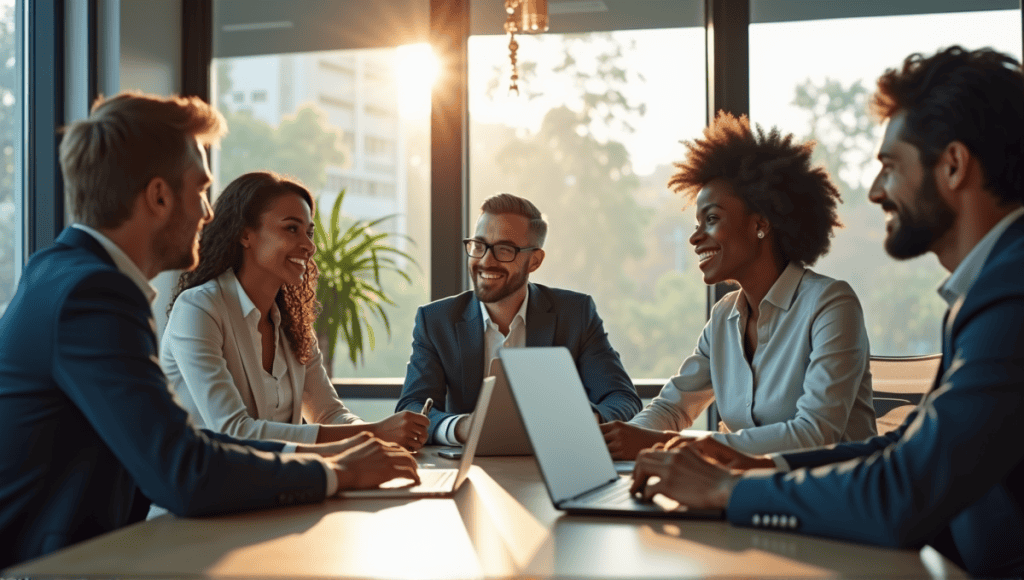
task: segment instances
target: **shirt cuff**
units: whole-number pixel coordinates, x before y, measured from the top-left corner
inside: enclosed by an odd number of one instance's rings
[[[775,464],[776,468],[781,471],[788,472],[792,470],[790,466],[781,453],[775,453],[769,455],[769,456]]]
[[[324,467],[326,476],[326,497],[333,497],[338,491],[338,487],[339,487],[337,475],[332,467],[323,458],[319,458],[321,464]]]
[[[435,432],[435,438],[439,444],[444,445],[454,446],[463,445],[457,441],[455,434],[455,426],[459,419],[468,415],[453,415],[442,420]]]
[[[296,453],[297,451],[298,443],[291,442],[293,443],[285,443],[285,444],[280,453]]]

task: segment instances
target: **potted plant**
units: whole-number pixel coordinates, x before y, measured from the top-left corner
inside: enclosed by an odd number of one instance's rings
[[[356,220],[348,225],[342,224],[341,208],[345,193],[343,189],[336,198],[331,209],[329,221],[324,223],[319,210],[314,214],[316,259],[320,274],[316,295],[322,306],[322,311],[314,326],[323,355],[324,365],[330,376],[338,337],[343,337],[348,346],[349,358],[353,365],[362,360],[367,343],[372,351],[375,345],[375,338],[369,315],[381,321],[390,338],[390,324],[384,305],[396,305],[382,286],[381,273],[389,271],[396,273],[411,284],[411,279],[399,265],[398,260],[403,259],[414,265],[418,265],[413,257],[386,242],[391,234],[375,232],[373,228],[382,222],[394,218],[394,214],[371,221]]]

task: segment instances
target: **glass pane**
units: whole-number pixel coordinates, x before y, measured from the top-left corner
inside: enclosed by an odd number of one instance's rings
[[[480,35],[469,38],[469,65],[471,225],[484,198],[505,191],[531,199],[546,216],[549,224],[545,261],[530,281],[592,294],[611,340],[632,378],[666,377],[675,374],[683,358],[692,351],[705,321],[706,290],[687,239],[693,223],[692,208],[682,213],[683,201],[665,186],[684,150],[678,141],[700,133],[705,121],[704,29],[684,28],[519,36],[520,95],[508,94],[510,68],[507,36]]]
[[[885,69],[899,66],[905,56],[917,51],[927,55],[954,43],[970,49],[988,46],[1021,58],[1021,18],[1019,10],[871,17],[757,24],[750,26],[750,87],[751,117],[753,121],[817,140],[816,159],[827,167],[844,197],[839,213],[846,227],[836,233],[831,252],[812,269],[850,283],[863,304],[873,355],[914,355],[940,351],[940,325],[946,305],[935,291],[947,274],[931,254],[909,261],[895,262],[883,250],[884,225],[882,211],[867,200],[867,189],[879,168],[873,154],[881,131],[867,113],[867,104],[877,78]]]
[[[0,162],[0,316],[4,312],[13,295],[18,277],[18,261],[16,255],[20,248],[18,241],[22,236],[20,208],[17,198],[22,137],[21,87],[22,52],[17,41],[22,20],[18,16],[16,0],[0,0],[0,111],[0,154],[3,158]]]
[[[319,198],[318,209],[326,227],[339,192],[344,191],[340,227],[342,231],[358,220],[368,222],[384,218],[372,230],[391,234],[386,243],[410,255],[418,266],[400,258],[397,265],[409,275],[411,282],[393,273],[382,274],[385,294],[395,305],[382,305],[390,323],[390,336],[381,320],[367,309],[370,333],[364,338],[365,358],[358,366],[349,361],[350,350],[343,338],[338,341],[332,367],[334,377],[380,377],[397,375],[409,358],[415,307],[428,301],[429,259],[429,199],[430,157],[429,128],[430,86],[437,67],[427,44],[391,48],[353,49],[215,59],[217,104],[228,119],[230,132],[214,156],[215,192],[239,175],[253,170],[271,170],[297,177]],[[333,309],[327,304],[322,318]],[[323,268],[325,256],[317,259]],[[326,357],[327,345],[321,344]]]

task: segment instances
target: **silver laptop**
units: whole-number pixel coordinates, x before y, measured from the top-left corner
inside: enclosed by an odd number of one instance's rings
[[[510,392],[503,368],[498,357],[490,361],[488,376],[496,381],[486,414],[487,420],[484,422],[475,455],[479,457],[484,456],[506,456],[529,455],[533,453],[531,445]],[[452,447],[443,450],[445,457],[461,457],[462,447]]]
[[[484,379],[474,413],[479,420],[474,419],[471,423],[469,436],[458,469],[442,468],[420,468],[418,471],[421,481],[419,485],[411,486],[411,480],[404,478],[396,479],[385,483],[379,488],[364,490],[350,490],[339,492],[337,497],[348,498],[391,498],[448,497],[456,491],[465,479],[472,464],[486,414],[494,390],[495,380],[492,376]]]
[[[689,509],[669,500],[648,503],[638,500],[629,493],[631,477],[619,477],[592,411],[574,362],[568,350],[563,347],[528,347],[501,350],[501,359],[511,392],[534,450],[539,468],[554,506],[569,513],[612,515],[628,515],[644,517],[705,518],[724,518],[724,510],[701,510]]]

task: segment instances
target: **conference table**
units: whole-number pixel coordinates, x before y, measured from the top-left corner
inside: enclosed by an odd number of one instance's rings
[[[786,577],[792,578],[968,578],[965,573],[932,549],[902,550],[866,546],[775,531],[731,526],[726,521],[578,516],[570,516],[553,508],[532,457],[477,457],[467,479],[451,499],[331,499],[321,503],[214,517],[187,519],[166,515],[113,532],[6,570],[8,577],[145,578],[189,577],[232,578],[385,578],[406,579],[523,577],[630,578]],[[427,447],[417,455],[421,465],[456,466],[458,462],[437,457],[436,449]]]

